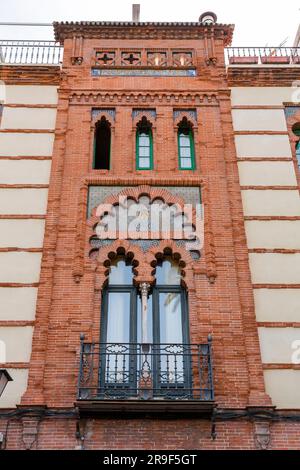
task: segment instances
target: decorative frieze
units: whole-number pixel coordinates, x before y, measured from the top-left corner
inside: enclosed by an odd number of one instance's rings
[[[116,105],[131,104],[135,105],[140,104],[142,105],[149,104],[155,105],[155,103],[170,105],[215,106],[219,106],[219,98],[217,93],[186,92],[176,92],[172,93],[160,92],[149,92],[145,93],[135,92],[124,93],[100,92],[95,92],[88,91],[84,92],[74,92],[70,97],[71,104],[92,104]]]
[[[105,76],[135,76],[140,77],[144,76],[161,77],[196,77],[197,74],[195,69],[160,69],[159,70],[153,69],[123,69],[119,68],[115,69],[104,69],[92,68],[92,76],[96,77]]]

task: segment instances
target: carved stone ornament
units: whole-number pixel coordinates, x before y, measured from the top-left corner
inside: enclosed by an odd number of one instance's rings
[[[255,426],[255,439],[257,447],[262,450],[267,450],[269,447],[271,439],[270,427],[270,423],[268,422],[256,422],[254,426]]]

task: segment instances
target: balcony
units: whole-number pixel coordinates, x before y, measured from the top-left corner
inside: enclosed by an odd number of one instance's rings
[[[274,65],[289,66],[300,65],[300,48],[278,47],[233,47],[225,49],[225,58],[227,65],[250,66]]]
[[[118,413],[124,413],[128,415],[153,414],[197,415],[201,414],[210,415],[214,408],[214,398],[212,364],[212,349],[211,340],[206,344],[193,345],[171,344],[113,344],[87,343],[81,342],[77,405],[81,414],[91,416]]]
[[[52,41],[16,41],[0,40],[0,65],[50,65],[57,66],[61,64],[63,59],[63,49],[59,43]]]

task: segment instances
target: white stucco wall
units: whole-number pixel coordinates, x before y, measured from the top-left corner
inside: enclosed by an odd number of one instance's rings
[[[257,248],[276,249],[300,249],[300,221],[298,220],[291,221],[287,220],[281,220],[259,221],[254,220],[252,221],[245,221],[245,225],[248,245],[249,249]]]
[[[8,369],[8,373],[12,376],[13,381],[8,384],[4,392],[0,398],[0,408],[14,408],[21,403],[21,399],[26,390],[27,386],[28,376],[28,369]]]
[[[300,203],[299,192],[296,190],[243,190],[242,193],[243,207],[245,216],[300,216]]]
[[[266,370],[264,373],[266,388],[266,392],[272,397],[273,405],[281,409],[295,409],[300,408],[300,396],[299,392],[300,386],[300,370]]]
[[[300,284],[300,254],[290,254],[268,253],[249,253],[249,260],[253,284]]]
[[[4,359],[3,363],[25,363],[29,362],[31,353],[31,343],[32,341],[33,327],[0,327],[0,342],[5,345],[6,353],[6,357],[2,358],[0,353],[0,363]]]
[[[8,133],[0,133],[0,156],[18,157],[19,156],[52,156],[54,138],[54,134],[50,133],[17,133],[19,132],[12,133],[6,132]]]
[[[57,92],[57,86],[27,85],[6,85],[5,90],[6,94],[5,99],[5,103],[10,104],[49,104],[53,105],[57,104],[58,97]]]
[[[234,127],[236,131],[263,131],[267,130],[274,131],[287,131],[287,127],[285,115],[283,110],[257,109],[236,109],[232,110],[233,122]]]
[[[56,108],[38,108],[12,107],[4,107],[1,122],[1,129],[55,129],[56,112]]]
[[[38,292],[38,289],[34,287],[0,287],[0,321],[33,321],[35,318],[36,305]]]
[[[241,186],[290,186],[297,185],[297,181],[293,162],[289,161],[285,162],[277,162],[279,161],[271,162],[270,161],[264,162],[257,162],[241,161],[238,163],[240,182]]]
[[[16,184],[49,184],[50,175],[51,167],[51,160],[36,160],[24,159],[20,160],[4,159],[0,159],[0,184],[7,184],[11,185]]]
[[[288,135],[272,135],[266,134],[264,135],[236,135],[235,139],[237,154],[238,157],[261,157],[276,158],[280,157],[282,158],[286,157],[289,158],[292,156],[290,143]]]
[[[44,233],[45,227],[45,220],[36,220],[28,219],[26,220],[0,219],[0,247],[34,248],[42,248],[43,244]]]
[[[42,255],[38,253],[18,252],[12,251],[14,252],[6,252],[0,253],[0,283],[23,283],[28,284],[35,283],[39,282],[41,261]]]
[[[19,215],[23,214],[36,215],[41,215],[46,214],[48,191],[47,189],[12,189],[0,188],[0,214],[6,214]]]

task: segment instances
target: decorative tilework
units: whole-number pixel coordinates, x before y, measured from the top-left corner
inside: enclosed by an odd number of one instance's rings
[[[108,109],[104,108],[98,109],[100,108],[96,108],[92,109],[92,119],[93,119],[102,114],[102,113],[106,113],[110,115],[111,116],[113,120],[115,120],[115,116],[116,112],[115,109]]]
[[[287,118],[294,116],[298,111],[299,113],[300,107],[298,106],[287,106],[289,107],[285,107],[285,114]]]
[[[195,207],[197,204],[201,203],[201,193],[200,188],[196,187],[189,187],[163,186],[156,186],[160,189],[164,189],[168,191],[174,195],[180,197],[184,200],[186,204],[191,204]]]
[[[136,117],[145,113],[150,114],[155,120],[156,118],[156,110],[154,109],[133,109],[132,114],[132,118],[135,119]]]
[[[137,246],[145,253],[155,246],[159,246],[161,240],[131,240],[130,243],[135,246]],[[111,245],[116,241],[114,240],[101,240],[96,238],[92,238],[90,242],[91,248],[94,250],[101,250],[101,249]],[[193,260],[198,260],[202,257],[199,250],[190,250],[190,254]],[[191,244],[192,243],[181,240],[175,242],[178,247],[186,248],[187,243]]]
[[[103,202],[108,196],[117,194],[127,187],[125,186],[89,186],[88,204],[87,217],[90,217],[93,209]],[[180,197],[188,204],[192,204],[194,208],[197,204],[201,203],[201,197],[200,188],[195,187],[155,186],[159,189],[164,189],[168,191],[172,194]]]
[[[87,217],[89,218],[91,215],[93,209],[95,208],[105,200],[108,196],[112,195],[117,194],[124,189],[125,189],[125,186],[89,186],[88,202]]]
[[[174,120],[176,120],[178,116],[182,113],[183,113],[190,116],[190,117],[196,121],[197,121],[197,113],[195,109],[177,109],[179,110],[174,110],[174,116],[173,114]]]
[[[192,69],[184,70],[185,69],[173,70],[171,69],[165,70],[141,69],[143,70],[135,69],[104,69],[92,68],[91,72],[92,76],[96,77],[103,76],[136,76],[140,77],[145,76],[161,77],[165,76],[170,77],[196,77],[196,70]]]

